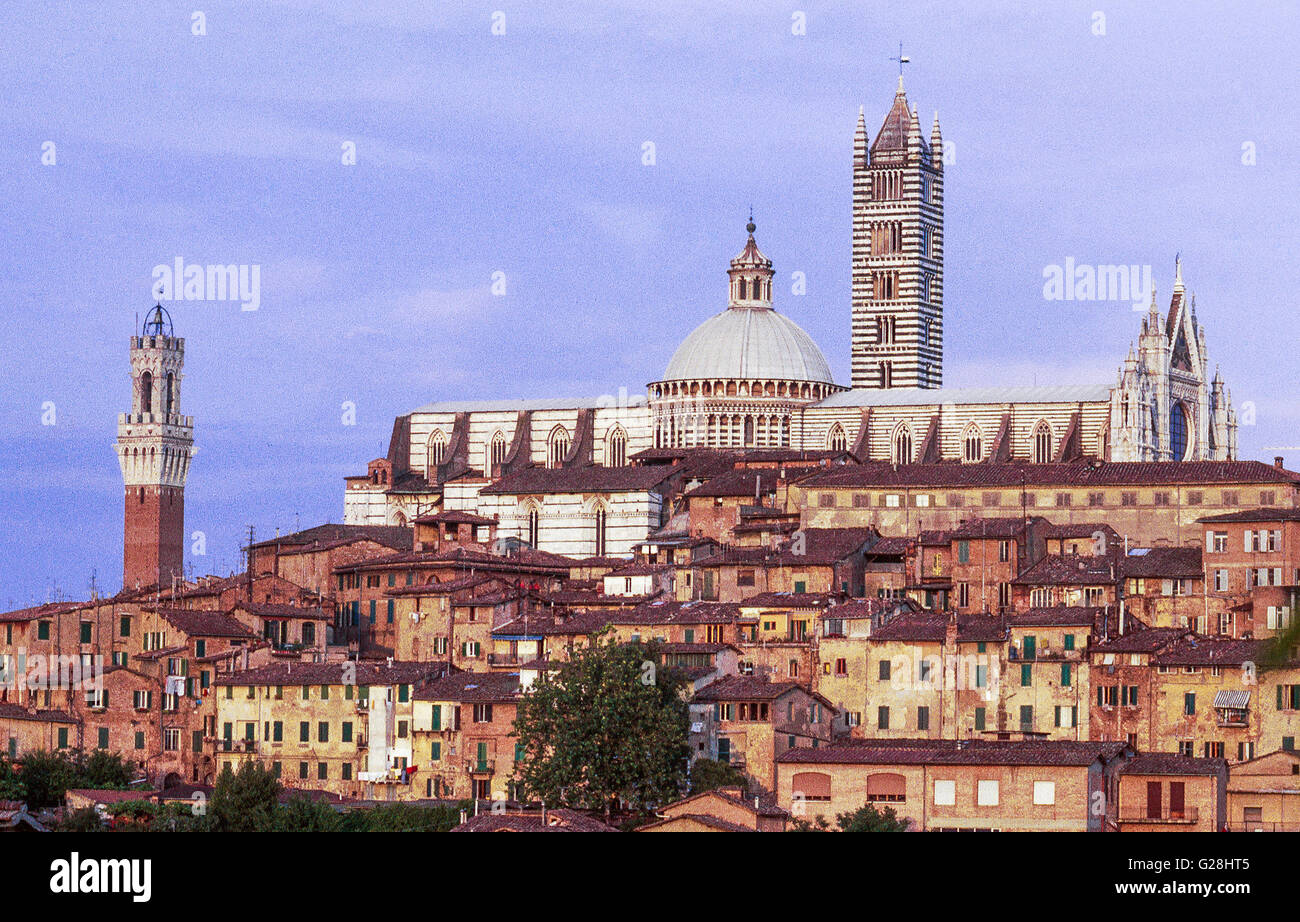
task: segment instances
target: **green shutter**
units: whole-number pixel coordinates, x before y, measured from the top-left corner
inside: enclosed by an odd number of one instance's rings
[[[1196,711],[1196,694],[1189,692],[1184,694],[1184,705],[1185,715],[1195,715]]]
[[[432,730],[439,731],[442,729],[441,720],[441,705],[432,705]]]
[[[983,707],[977,707],[975,710],[975,729],[978,731],[983,731],[986,727],[986,709]]]
[[[145,735],[143,731],[136,731],[134,734],[134,748],[137,750],[141,750],[145,748]]]
[[[1067,651],[1073,651],[1075,648],[1075,634],[1066,634],[1064,637],[1064,649]]]
[[[1067,687],[1071,685],[1071,667],[1069,663],[1063,663],[1061,666],[1061,684],[1063,687]]]
[[[310,726],[308,721],[300,721],[300,742],[310,742]]]
[[[441,761],[441,741],[433,741],[431,745],[431,761]]]
[[[409,685],[405,684],[400,684],[398,687],[398,702],[406,702],[409,698]]]
[[[341,736],[341,741],[347,743],[352,742],[352,735],[353,725],[349,720],[342,723]]]
[[[1026,687],[1032,685],[1032,668],[1031,664],[1026,663],[1021,665],[1021,676],[1020,683],[1022,687]]]
[[[103,749],[107,749],[109,746],[109,729],[106,727],[98,728],[98,748]]]

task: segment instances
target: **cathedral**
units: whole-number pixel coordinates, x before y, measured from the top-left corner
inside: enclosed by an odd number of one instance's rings
[[[1236,421],[1229,392],[1217,371],[1210,377],[1205,334],[1178,261],[1168,311],[1162,315],[1153,293],[1138,336],[1112,382],[955,388],[943,387],[943,144],[937,114],[926,139],[900,79],[884,122],[872,141],[860,110],[853,142],[851,341],[851,387],[835,383],[822,350],[804,330],[777,310],[773,298],[773,261],[759,248],[752,216],[742,248],[727,268],[726,308],[689,332],[643,399],[444,401],[422,406],[396,419],[387,456],[371,462],[365,474],[346,479],[345,523],[402,525],[425,513],[454,508],[499,518],[499,532],[560,553],[591,553],[591,544],[537,540],[544,521],[552,535],[564,533],[565,523],[601,522],[596,551],[606,552],[606,523],[620,523],[622,537],[607,546],[620,554],[663,522],[653,477],[633,456],[698,448],[849,453],[862,463],[954,464],[1233,460],[1236,456]]]

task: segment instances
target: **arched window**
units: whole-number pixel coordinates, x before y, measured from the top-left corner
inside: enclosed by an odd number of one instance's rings
[[[605,507],[599,503],[595,508],[594,525],[594,530],[595,548],[594,552],[596,556],[604,556],[606,551],[606,529],[607,515]]]
[[[540,515],[537,506],[530,502],[525,508],[526,513],[527,531],[526,538],[529,545],[535,549],[538,547],[540,528]]]
[[[547,466],[551,468],[557,468],[561,466],[570,449],[571,442],[569,434],[563,426],[558,426],[551,432],[548,443],[548,455]]]
[[[829,801],[831,797],[831,788],[832,780],[830,775],[823,772],[797,772],[793,775],[792,784],[792,790],[796,796],[802,794],[802,801]]]
[[[753,447],[755,438],[754,421],[752,416],[746,416],[744,419],[743,429],[744,447]]]
[[[882,802],[893,803],[906,802],[906,785],[904,776],[896,773],[878,772],[868,776],[866,787],[866,801],[871,802]]]
[[[431,480],[436,479],[436,468],[445,461],[447,443],[446,436],[439,428],[431,434],[428,441],[427,454],[427,478]]]
[[[489,455],[489,474],[499,466],[504,463],[507,447],[504,435],[501,431],[497,431],[493,436],[490,442]]]
[[[908,423],[901,423],[895,431],[893,442],[893,453],[892,460],[894,464],[906,464],[911,463],[913,458],[912,435]]]
[[[1188,447],[1188,435],[1187,414],[1182,402],[1174,402],[1171,408],[1170,415],[1170,435],[1171,459],[1177,461],[1185,460]]]
[[[1053,441],[1051,429],[1046,421],[1041,421],[1035,429],[1033,442],[1034,462],[1039,463],[1048,463],[1052,461],[1052,451]]]
[[[845,451],[847,448],[847,441],[845,432],[841,425],[837,423],[831,429],[828,438],[828,449],[832,451]]]
[[[982,460],[982,433],[978,426],[971,424],[965,431],[963,438],[963,461],[968,462],[976,462]]]
[[[151,373],[147,371],[142,374],[140,381],[141,391],[141,413],[152,413],[153,377]]]
[[[607,437],[606,448],[606,465],[612,467],[626,466],[627,452],[627,435],[621,426],[615,426]]]
[[[745,279],[741,278],[738,283],[739,299],[742,300],[747,300],[747,284]]]
[[[174,384],[174,373],[168,372],[165,379],[164,406],[163,413],[169,415],[172,413],[173,406]]]

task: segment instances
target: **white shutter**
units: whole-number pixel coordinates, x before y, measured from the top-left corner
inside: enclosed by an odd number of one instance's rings
[[[1277,610],[1276,606],[1268,606],[1267,613],[1267,627],[1270,629],[1277,629]]]
[[[1207,553],[1212,553],[1214,549],[1213,545],[1214,541],[1213,531],[1206,531],[1205,536],[1205,549]]]
[[[1169,596],[1173,594],[1173,581],[1170,579],[1162,579],[1162,595]]]
[[[1244,533],[1244,550],[1249,553],[1252,549],[1252,540],[1253,534],[1252,530],[1246,530]]]

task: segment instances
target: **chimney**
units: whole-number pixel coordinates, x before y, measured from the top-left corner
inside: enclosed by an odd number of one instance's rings
[[[1274,461],[1274,467],[1280,470],[1284,469],[1284,456],[1275,456]]]

